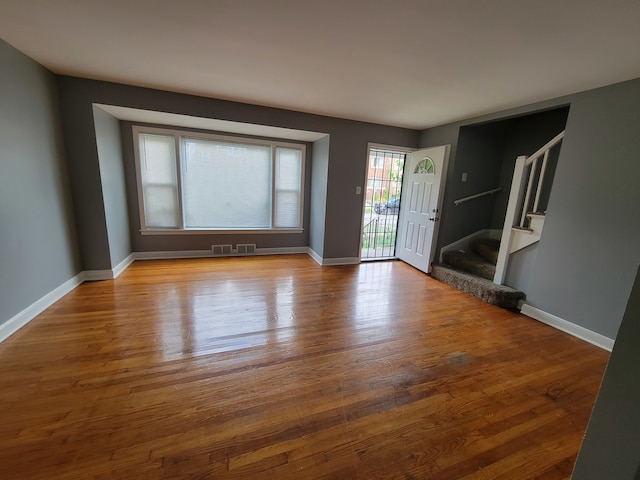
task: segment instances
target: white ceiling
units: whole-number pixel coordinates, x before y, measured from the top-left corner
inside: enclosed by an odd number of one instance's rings
[[[56,73],[92,78],[359,120],[420,129],[630,79],[640,77],[640,0],[181,0],[0,0],[0,37]]]

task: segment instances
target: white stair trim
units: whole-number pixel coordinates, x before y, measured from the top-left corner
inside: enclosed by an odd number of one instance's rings
[[[535,230],[525,230],[514,228],[512,233],[508,251],[509,254],[515,253],[515,252],[527,247],[540,240],[540,232],[536,232]]]
[[[511,239],[513,232],[512,226],[516,225],[516,221],[517,209],[523,198],[523,187],[525,183],[524,169],[527,156],[519,156],[516,160],[510,193],[501,240],[494,278],[494,283],[502,285],[506,276]]]
[[[510,254],[527,247],[540,240],[544,226],[545,218],[545,214],[535,213],[527,213],[526,217],[529,219],[529,228],[513,227],[508,252]]]
[[[525,303],[522,307],[521,312],[522,314],[546,324],[601,348],[611,352],[616,341],[605,336],[592,331],[532,306]]]

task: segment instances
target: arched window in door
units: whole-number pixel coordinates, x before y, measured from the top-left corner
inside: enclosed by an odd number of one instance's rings
[[[435,174],[435,166],[433,161],[430,157],[426,157],[418,163],[415,168],[414,173],[417,174],[431,174],[431,175]]]

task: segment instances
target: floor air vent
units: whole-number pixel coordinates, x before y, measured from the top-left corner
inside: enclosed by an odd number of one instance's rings
[[[231,255],[232,253],[232,245],[212,245],[212,255],[217,256]]]
[[[240,255],[251,255],[255,254],[256,250],[256,245],[254,244],[237,244],[237,254]]]

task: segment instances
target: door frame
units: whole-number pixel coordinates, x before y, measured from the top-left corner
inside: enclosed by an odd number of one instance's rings
[[[405,154],[407,155],[418,150],[417,148],[402,146],[398,146],[383,144],[372,142],[367,142],[366,161],[363,176],[364,180],[363,184],[360,188],[360,194],[362,197],[360,224],[360,234],[358,254],[359,262],[362,262],[362,251],[364,227],[364,222],[366,202],[366,193],[368,178],[368,167],[370,159],[370,153],[371,149],[375,149],[386,150]],[[404,192],[404,171],[406,167],[406,159],[403,168],[403,173],[402,192]],[[402,194],[401,192],[401,206],[402,204]],[[358,190],[358,187],[356,187],[356,194]],[[396,236],[396,246],[397,244],[397,234]],[[400,217],[398,214],[398,221]]]

